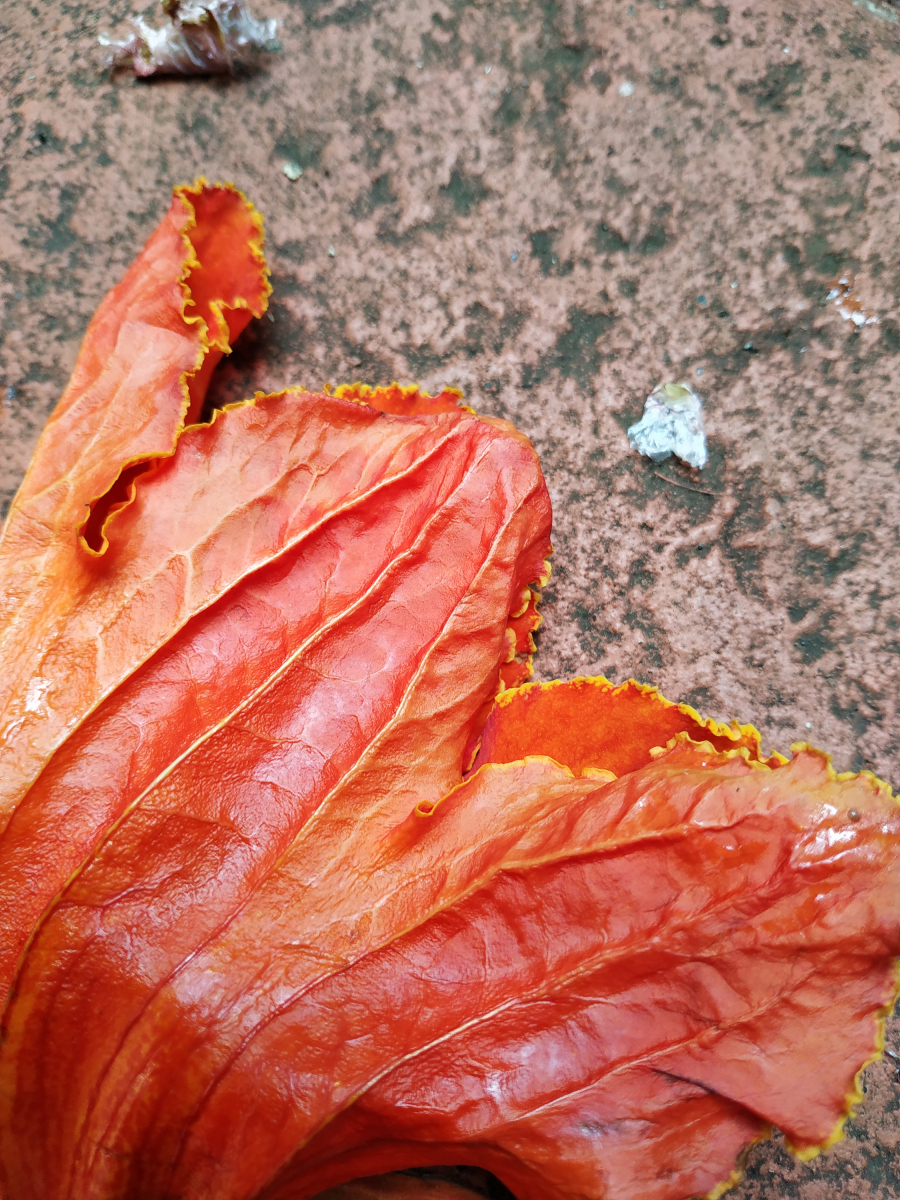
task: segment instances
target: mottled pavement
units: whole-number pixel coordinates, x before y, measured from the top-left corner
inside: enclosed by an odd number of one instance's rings
[[[257,0],[257,12],[281,18],[281,50],[240,80],[138,82],[99,75],[96,32],[119,26],[130,3],[5,2],[0,13],[3,151],[0,160],[0,484],[4,509],[74,360],[88,317],[165,210],[171,184],[200,175],[236,181],[266,214],[274,286],[273,307],[220,373],[218,399],[237,399],[254,386],[398,380],[460,386],[479,411],[511,417],[537,444],[555,501],[555,575],[545,597],[539,668],[544,677],[588,672],[650,680],[709,714],[755,722],[774,748],[805,738],[832,751],[838,768],[868,768],[900,785],[900,601],[894,568],[900,536],[900,315],[900,231],[896,218],[900,164],[900,9],[861,0],[721,5],[685,0],[560,0]],[[844,1142],[814,1164],[796,1165],[775,1142],[754,1149],[735,1200],[830,1200],[900,1196],[900,1083],[880,1064],[866,1074],[867,1102]],[[624,433],[655,383],[684,377],[705,397],[711,464],[698,476],[672,462],[657,466],[630,453]],[[881,321],[856,331],[824,297],[839,271],[855,272],[859,298]],[[286,159],[304,167],[296,183],[281,173]]]

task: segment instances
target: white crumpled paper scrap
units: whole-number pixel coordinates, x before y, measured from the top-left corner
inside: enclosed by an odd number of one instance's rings
[[[106,65],[114,67],[130,62],[136,75],[146,77],[162,74],[203,75],[231,73],[236,65],[243,63],[256,51],[276,48],[277,19],[257,19],[248,12],[242,0],[162,0],[162,7],[168,22],[159,29],[152,28],[140,15],[131,19],[133,31],[119,41],[104,33],[98,39],[107,50]]]
[[[659,384],[647,398],[642,419],[628,429],[627,434],[632,447],[656,462],[661,462],[673,454],[692,467],[701,468],[707,463],[707,450],[702,418],[702,401],[688,382]]]

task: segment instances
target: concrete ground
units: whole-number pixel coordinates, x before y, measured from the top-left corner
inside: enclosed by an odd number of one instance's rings
[[[73,362],[88,318],[166,209],[171,184],[201,175],[236,181],[266,214],[274,288],[272,308],[219,374],[218,399],[238,399],[250,388],[356,380],[459,385],[479,411],[511,417],[537,444],[556,505],[554,577],[545,597],[539,674],[637,676],[715,716],[755,722],[775,749],[805,738],[832,751],[839,769],[869,769],[900,785],[900,590],[895,579],[900,517],[900,223],[900,9],[883,0],[712,3],[695,0],[256,0],[258,12],[279,17],[281,49],[241,79],[145,82],[98,74],[97,32],[122,25],[129,1],[32,0],[0,11],[3,70],[0,253],[0,483],[5,508]],[[843,1143],[813,1164],[796,1165],[776,1141],[754,1149],[735,1200],[887,1200],[900,1194],[900,1084],[886,1064],[866,1073],[867,1102]],[[636,457],[624,436],[655,383],[688,379],[704,398],[711,459],[703,473]],[[833,278],[852,271],[860,304],[879,321],[857,329],[826,298]],[[282,171],[288,160],[304,170],[293,182]]]

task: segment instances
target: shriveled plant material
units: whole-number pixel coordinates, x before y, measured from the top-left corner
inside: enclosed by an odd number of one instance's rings
[[[274,18],[258,19],[252,15],[243,0],[160,0],[166,22],[159,28],[152,27],[139,14],[131,18],[132,31],[118,40],[102,33],[98,40],[106,48],[105,65],[111,68],[130,66],[137,76],[231,74],[237,66],[251,63],[260,51],[272,49],[277,31],[277,22]]]

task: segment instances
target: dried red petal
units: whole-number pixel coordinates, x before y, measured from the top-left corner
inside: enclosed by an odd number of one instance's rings
[[[9,991],[0,1046],[0,1170],[7,1200],[297,1200],[353,1177],[418,1164],[469,1162],[497,1172],[523,1200],[681,1200],[729,1181],[741,1149],[777,1123],[804,1154],[830,1141],[856,1099],[855,1072],[876,1052],[900,946],[900,807],[872,775],[837,777],[819,752],[764,758],[753,727],[720,725],[633,682],[617,688],[601,679],[503,689],[529,671],[551,512],[531,443],[503,421],[476,418],[453,393],[353,385],[322,396],[296,390],[229,407],[210,424],[181,430],[188,405],[201,403],[205,368],[266,294],[256,217],[232,192],[194,188],[200,267],[185,262],[181,217],[163,227],[122,290],[133,325],[175,333],[157,384],[133,390],[135,442],[119,388],[84,383],[131,362],[111,301],[89,338],[57,425],[86,408],[84,450],[66,465],[56,429],[43,439],[0,547],[9,654],[0,681],[11,701],[0,813],[0,984]],[[111,513],[103,556],[78,543],[79,490],[103,478]],[[137,357],[155,370],[154,333]],[[181,284],[190,267],[193,283],[193,312]],[[483,731],[475,772],[461,778]],[[381,1195],[397,1181],[357,1185]],[[136,481],[121,472],[156,460]]]
[[[105,553],[108,518],[130,501],[137,468],[172,455],[191,406],[201,403],[209,365],[227,349],[229,337],[252,316],[263,313],[269,291],[259,215],[235,188],[209,187],[202,181],[193,188],[177,188],[170,210],[122,281],[106,297],[90,325],[71,380],[41,438],[32,463],[10,509],[0,542],[0,738],[4,750],[0,779],[0,831],[55,749],[113,689],[167,640],[185,615],[184,602],[203,607],[211,598],[194,593],[189,599],[175,578],[166,574],[170,554],[143,566],[136,579]],[[105,497],[105,510],[93,525],[94,548],[78,539],[92,506]],[[126,613],[133,613],[129,634]]]
[[[535,856],[519,852],[457,904],[296,1004],[280,1030],[261,1029],[245,1057],[280,1067],[264,1093],[268,1102],[284,1090],[288,1070],[312,1069],[299,1032],[304,1023],[350,1013],[355,1037],[328,1061],[328,1072],[357,1094],[260,1194],[269,1200],[305,1197],[347,1175],[416,1164],[468,1162],[494,1170],[521,1200],[672,1200],[708,1193],[733,1177],[741,1150],[777,1124],[805,1154],[835,1139],[846,1114],[861,1097],[854,1074],[876,1054],[884,1014],[895,994],[892,960],[900,948],[900,891],[895,882],[900,810],[886,787],[869,777],[836,778],[823,755],[808,751],[774,769],[682,740],[654,762],[611,784],[579,779],[543,760],[483,769],[436,811],[452,846],[465,795],[497,817],[528,811],[527,793],[543,795],[548,808],[527,818]],[[233,1071],[226,1087],[234,1087],[245,1067]]]
[[[374,387],[360,383],[339,385],[334,394],[339,398],[365,404],[385,413],[404,416],[417,415],[435,415],[439,413],[455,413],[461,410],[473,413],[472,409],[460,403],[463,393],[456,388],[444,388],[436,397],[422,391],[417,385],[402,386],[395,382],[391,385]]]
[[[570,768],[577,776],[590,767],[610,771],[618,777],[650,762],[654,748],[664,748],[679,732],[710,743],[717,751],[745,747],[750,759],[775,765],[785,760],[779,755],[762,757],[759,732],[750,725],[725,724],[701,717],[690,705],[668,702],[655,688],[632,681],[616,686],[601,676],[541,684],[529,684],[500,696],[484,729],[476,766],[492,762],[511,762],[531,754],[543,754]]]
[[[225,413],[213,424],[185,432],[176,455],[150,477],[114,530],[117,572],[93,590],[98,609],[107,613],[122,593],[133,598],[105,631],[110,676],[122,668],[113,655],[121,644],[126,668],[139,642],[165,645],[119,685],[69,737],[22,799],[0,842],[0,982],[4,987],[36,918],[130,805],[150,802],[174,763],[187,773],[194,754],[217,754],[223,766],[239,759],[246,725],[258,690],[301,686],[277,679],[303,653],[351,655],[352,679],[342,700],[335,692],[311,747],[296,749],[298,771],[313,757],[322,787],[344,741],[352,756],[354,729],[364,735],[363,709],[370,707],[376,724],[387,723],[408,679],[424,653],[436,654],[441,638],[476,671],[433,700],[443,710],[418,737],[421,753],[429,746],[428,789],[437,798],[455,782],[474,715],[491,698],[508,612],[523,580],[540,571],[550,514],[531,449],[464,413],[400,421],[327,396],[286,393]],[[454,648],[440,628],[460,603],[468,605],[467,645]],[[70,643],[59,658],[58,693],[78,659]],[[494,515],[472,525],[466,517],[473,504],[489,503]],[[360,694],[358,680],[377,672],[380,659],[392,668],[371,681],[367,700]],[[481,572],[492,587],[465,601],[474,574]],[[498,473],[508,477],[508,487],[496,487]],[[197,596],[208,601],[198,613]]]

